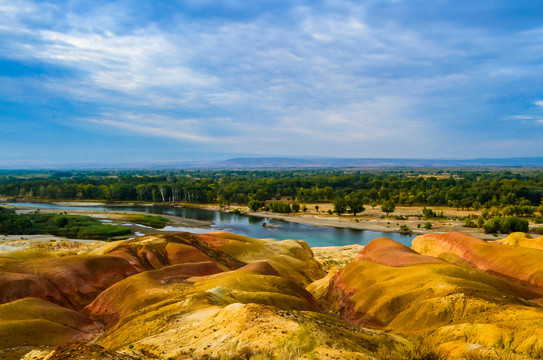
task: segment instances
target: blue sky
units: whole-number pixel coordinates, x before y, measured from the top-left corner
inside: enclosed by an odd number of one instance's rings
[[[536,1],[427,1],[413,0],[323,1],[283,0],[271,1],[212,0],[146,1],[0,0],[0,168],[83,163],[136,163],[221,158],[243,155],[430,158],[457,158],[543,156],[543,3]]]

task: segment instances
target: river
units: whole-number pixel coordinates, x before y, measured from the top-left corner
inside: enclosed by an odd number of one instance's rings
[[[410,246],[415,235],[409,235],[391,232],[381,232],[300,224],[280,220],[263,218],[195,208],[187,208],[164,206],[109,206],[105,205],[91,206],[65,206],[48,203],[7,203],[6,205],[21,207],[30,207],[46,209],[68,210],[103,211],[135,211],[153,214],[164,214],[178,216],[189,219],[208,221],[213,223],[209,229],[195,228],[178,228],[167,226],[163,231],[185,231],[197,233],[203,233],[215,231],[224,231],[255,238],[269,238],[277,240],[293,239],[306,241],[311,247],[338,246],[357,244],[365,245],[375,238],[386,237],[406,245]],[[263,226],[265,222],[268,226]]]

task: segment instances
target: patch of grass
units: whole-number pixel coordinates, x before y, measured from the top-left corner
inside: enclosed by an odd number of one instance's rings
[[[406,344],[382,345],[378,348],[375,355],[376,359],[383,360],[444,360],[448,357],[441,351],[436,349],[436,346],[420,338],[416,338],[413,342]]]
[[[543,359],[543,341],[535,341],[530,349],[527,349],[526,352],[529,356],[535,359]]]
[[[97,220],[89,216],[54,214],[31,213],[24,216],[32,223],[33,233],[50,234],[60,236],[65,236],[71,238],[78,238],[102,240],[106,240],[112,237],[127,235],[132,232],[129,228],[104,224]]]
[[[275,351],[278,358],[288,360],[299,359],[303,355],[313,351],[319,342],[315,337],[316,332],[315,331],[314,326],[308,326],[303,325],[298,329]]]
[[[154,228],[164,228],[165,225],[172,222],[168,219],[164,217],[155,215],[131,215],[128,219],[133,222],[139,224],[153,227]]]

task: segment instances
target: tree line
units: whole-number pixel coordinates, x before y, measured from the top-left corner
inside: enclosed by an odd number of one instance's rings
[[[362,212],[363,204],[381,204],[439,206],[449,206],[459,208],[506,208],[508,213],[518,214],[540,205],[543,197],[543,171],[493,171],[459,170],[455,171],[441,170],[378,170],[370,171],[325,169],[321,170],[282,170],[240,171],[198,170],[168,171],[99,172],[55,173],[3,173],[0,177],[0,195],[10,198],[49,200],[91,200],[148,202],[170,204],[181,202],[190,203],[219,203],[223,205],[238,204],[243,205],[284,200],[305,203],[333,202],[340,211],[349,209],[352,213]]]

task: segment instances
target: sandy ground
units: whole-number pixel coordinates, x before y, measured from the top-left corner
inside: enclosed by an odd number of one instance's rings
[[[53,204],[61,206],[99,206],[106,205],[105,203],[101,202],[91,202],[75,201],[73,202],[53,202]]]
[[[68,239],[64,237],[45,234],[38,234],[36,235],[0,235],[0,242],[6,242],[22,240],[33,241],[58,241],[67,240],[80,242],[85,243],[91,243],[97,240],[81,239]]]

